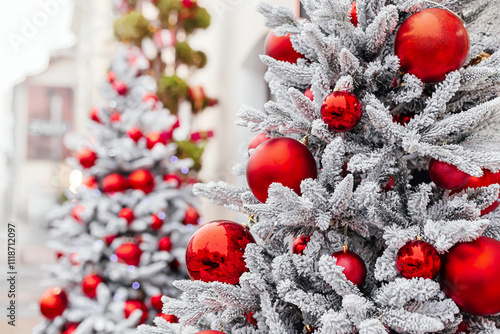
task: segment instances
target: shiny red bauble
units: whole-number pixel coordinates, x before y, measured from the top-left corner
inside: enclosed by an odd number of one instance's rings
[[[117,237],[117,235],[111,234],[110,235],[106,235],[104,238],[104,240],[105,244],[109,246]]]
[[[73,323],[69,322],[64,325],[64,331],[60,334],[73,334],[76,330],[79,325],[79,323]]]
[[[134,221],[135,217],[133,212],[134,211],[129,208],[125,207],[120,210],[118,214],[118,217],[123,218],[127,221],[127,224],[131,224]]]
[[[155,187],[155,183],[154,176],[150,170],[140,169],[133,172],[129,175],[129,183],[131,188],[141,190],[146,194],[150,193]]]
[[[113,81],[112,86],[119,95],[126,95],[128,91],[128,88],[125,82],[118,80],[114,80],[114,83]]]
[[[142,251],[138,245],[133,243],[124,243],[117,247],[115,254],[120,262],[123,262],[129,265],[138,266],[140,262]]]
[[[138,142],[140,138],[141,138],[144,136],[141,129],[138,127],[131,127],[127,132],[128,137],[132,139],[134,142]]]
[[[305,145],[291,138],[282,137],[268,140],[259,145],[254,151],[250,157],[247,164],[246,174],[248,185],[255,196],[262,202],[266,202],[268,195],[268,189],[271,184],[276,182],[290,188],[300,195],[300,185],[303,180],[310,178],[315,179],[317,176],[317,168],[316,163],[312,154]]]
[[[355,0],[352,4],[350,12],[350,17],[351,17],[350,21],[356,28],[358,24],[358,18],[356,5],[356,1]]]
[[[399,272],[402,276],[409,279],[414,278],[425,278],[432,279],[436,278],[441,267],[441,259],[434,246],[427,242],[420,240],[412,240],[399,249],[396,258],[396,265]]]
[[[347,280],[351,281],[354,285],[361,286],[363,285],[366,279],[367,271],[366,266],[364,262],[360,256],[353,252],[349,250],[342,250],[332,254],[332,258],[333,257],[337,258],[336,265],[344,267],[343,274],[346,276]]]
[[[500,241],[487,237],[481,237],[471,242],[460,243],[451,248],[448,253],[444,256],[440,275],[441,287],[445,294],[452,299],[464,312],[475,315],[481,316],[492,315],[500,312]]]
[[[174,315],[160,313],[160,314],[157,315],[162,318],[168,322],[171,323],[178,323],[179,321],[179,319]]]
[[[89,168],[93,166],[94,166],[95,162],[97,159],[97,154],[89,148],[85,147],[76,153],[76,157],[83,168]]]
[[[265,54],[277,60],[292,63],[296,63],[299,58],[304,58],[304,56],[296,51],[293,47],[290,38],[291,34],[287,34],[279,37],[274,34],[274,30],[271,30],[268,34],[265,40]]]
[[[161,251],[171,251],[173,246],[170,238],[166,236],[164,237],[162,237],[158,242],[158,250]]]
[[[89,115],[90,119],[98,123],[102,123],[101,119],[100,118],[100,110],[97,106],[93,106],[90,110]]]
[[[161,302],[162,294],[156,294],[158,295],[151,296],[150,301],[151,304],[155,309],[160,310],[162,309],[163,305],[162,300]]]
[[[198,225],[200,218],[200,216],[198,212],[194,207],[190,206],[189,205],[186,209],[184,218],[183,219],[183,224],[186,225],[190,224],[191,225]]]
[[[468,182],[462,187],[456,190],[455,192],[458,192],[468,188],[472,188],[474,189],[482,187],[486,187],[492,184],[500,183],[500,172],[494,173],[488,170],[483,170],[483,176],[479,177],[471,176]],[[500,205],[499,201],[496,201],[488,207],[480,211],[482,216],[493,211]]]
[[[61,315],[62,315],[68,304],[68,299],[66,294],[61,288],[57,287],[53,287],[46,290],[39,299],[40,311],[45,318],[52,320]]]
[[[311,89],[311,87],[309,87],[305,90],[304,95],[307,97],[312,101],[314,101],[314,95]]]
[[[262,143],[270,139],[270,138],[267,134],[263,133],[259,133],[261,134],[258,134],[251,139],[248,146],[248,150],[254,149]]]
[[[467,59],[470,45],[469,36],[462,20],[449,10],[438,8],[428,8],[415,13],[405,20],[397,32],[394,45],[395,53],[400,59],[402,70],[416,76],[426,83],[430,83],[443,81],[447,73],[454,71],[462,67]]]
[[[163,225],[165,215],[162,211],[161,213],[155,214],[151,216],[151,225],[150,225],[153,230],[160,230]]]
[[[354,128],[359,122],[362,115],[362,105],[358,98],[352,93],[344,91],[336,91],[329,94],[324,100],[321,107],[321,116],[323,120],[328,126],[331,131],[340,132],[348,131]]]
[[[100,276],[93,274],[89,274],[84,277],[81,284],[82,290],[85,295],[90,298],[95,298],[97,294],[97,288],[100,283],[104,281],[103,280]]]
[[[124,316],[125,318],[129,318],[131,314],[135,311],[139,309],[142,310],[142,315],[139,321],[139,324],[144,324],[148,317],[148,311],[147,307],[144,302],[136,300],[129,300],[124,303],[123,309],[124,311]]]
[[[428,168],[429,176],[434,183],[440,188],[448,190],[452,190],[457,189],[465,185],[469,180],[471,176],[465,172],[461,171],[455,166],[435,159],[431,159]]]
[[[109,193],[120,192],[127,190],[129,187],[129,182],[126,177],[122,175],[117,173],[107,175],[102,181],[101,186],[102,191],[105,192]]]
[[[178,175],[174,174],[168,174],[164,176],[164,182],[178,189],[179,189],[182,183],[182,180]]]
[[[310,237],[308,236],[298,236],[294,241],[292,247],[292,251],[295,255],[296,254],[302,255],[306,247],[308,242],[310,241]]]
[[[168,134],[165,132],[149,132],[146,138],[147,142],[147,148],[151,150],[156,144],[160,143],[164,145],[166,145],[168,141]]]
[[[193,280],[201,280],[205,282],[211,282],[216,281],[231,284],[237,284],[242,274],[248,270],[245,263],[244,256],[246,246],[250,243],[256,243],[250,232],[235,222],[224,220],[218,220],[206,224],[196,231],[189,241],[186,251],[186,265],[189,276]]]
[[[71,216],[77,221],[81,223],[83,222],[82,217],[81,219],[81,214],[86,210],[84,205],[79,204],[75,206],[74,206],[71,212]]]

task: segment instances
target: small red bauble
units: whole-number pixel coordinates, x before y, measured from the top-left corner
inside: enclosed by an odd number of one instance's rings
[[[95,298],[97,293],[97,288],[100,283],[104,281],[103,280],[100,276],[91,274],[85,276],[82,281],[82,290],[84,294],[90,298]]]
[[[314,95],[311,89],[311,87],[309,87],[305,90],[304,95],[307,97],[312,101],[314,101]]]
[[[428,8],[415,13],[405,20],[397,32],[394,46],[396,55],[400,58],[402,70],[416,76],[426,83],[430,83],[443,81],[447,73],[459,69],[464,65],[468,55],[470,45],[469,36],[462,20],[451,11],[439,8]]]
[[[292,250],[293,253],[296,254],[302,255],[306,247],[308,242],[310,241],[310,237],[308,236],[300,236],[296,238],[293,243]]]
[[[151,216],[151,228],[154,230],[160,230],[163,225],[165,214],[162,212]],[[162,217],[164,218],[161,218]]]
[[[115,123],[120,121],[121,119],[121,114],[117,112],[113,112],[112,114],[111,112],[110,118],[109,116],[110,122]]]
[[[39,300],[40,310],[43,316],[50,320],[52,320],[61,315],[67,307],[68,301],[66,293],[62,289],[58,287],[53,287],[46,290],[42,295]]]
[[[97,179],[93,176],[89,176],[84,179],[83,184],[84,185],[88,188],[96,189],[98,187],[98,183]]]
[[[203,331],[195,333],[198,334],[225,334],[225,333],[220,331],[214,330],[205,330]]]
[[[263,133],[259,133],[261,134],[258,134],[251,139],[248,146],[248,150],[254,149],[262,143],[270,139],[267,134]]]
[[[465,185],[469,180],[471,176],[465,172],[461,171],[455,166],[435,159],[431,159],[428,168],[429,176],[434,183],[440,188],[448,190],[452,190],[457,189]]]
[[[135,217],[133,211],[129,208],[125,207],[120,210],[118,214],[118,217],[123,218],[127,221],[127,224],[131,224],[134,221]]]
[[[336,265],[340,266],[344,268],[343,272],[347,279],[353,283],[354,285],[361,286],[363,285],[366,279],[367,271],[366,266],[364,262],[360,256],[353,252],[349,250],[342,250],[332,254],[332,258],[333,257],[337,258]]]
[[[79,323],[75,323],[69,322],[64,325],[64,332],[63,330],[62,334],[73,334],[76,330],[79,325]]]
[[[116,75],[114,71],[108,71],[106,75],[106,78],[109,83],[113,83],[115,81],[116,77]]]
[[[168,174],[164,176],[164,180],[167,184],[171,185],[176,188],[179,189],[182,183],[182,180],[178,175],[174,174]]]
[[[167,133],[163,132],[149,132],[146,138],[147,140],[147,148],[151,150],[156,144],[160,143],[164,145],[166,145],[168,141],[168,137]]]
[[[257,320],[254,317],[254,313],[251,311],[243,313],[243,315],[246,319],[248,323],[256,327],[258,326]]]
[[[80,265],[80,257],[78,253],[76,252],[74,252],[69,255],[69,258],[70,262],[73,266],[77,266]]]
[[[290,38],[291,34],[287,34],[283,36],[278,37],[274,34],[274,30],[271,30],[268,34],[265,41],[265,54],[277,60],[292,63],[296,63],[299,58],[304,58],[304,56],[296,51],[293,47]]]
[[[84,148],[77,152],[76,157],[79,161],[83,168],[89,168],[93,166],[94,166],[95,162],[97,159],[97,154],[89,148],[87,147]]]
[[[479,177],[471,176],[468,182],[461,188],[456,190],[455,192],[458,192],[468,188],[472,188],[474,189],[482,187],[486,187],[492,184],[500,183],[500,172],[494,173],[488,170],[483,170],[483,176]],[[499,201],[496,201],[488,207],[480,211],[482,216],[493,211],[500,205]]]
[[[117,236],[115,235],[107,235],[104,237],[104,241],[108,246],[112,244],[111,243],[115,240]]]
[[[130,188],[135,189],[141,190],[146,194],[150,193],[154,188],[155,185],[154,176],[149,170],[142,169],[134,171],[129,175]]]
[[[123,262],[129,265],[138,266],[140,262],[142,251],[138,245],[133,243],[124,243],[117,247],[115,251],[115,255],[116,255],[120,262]]]
[[[291,138],[282,137],[268,140],[258,146],[249,158],[246,171],[247,182],[254,195],[263,203],[267,200],[269,186],[275,182],[281,183],[282,185],[290,188],[300,195],[300,185],[303,180],[310,178],[315,179],[317,176],[317,170],[316,163],[312,154],[305,145]]]
[[[355,95],[349,92],[341,91],[336,91],[331,93],[325,98],[321,107],[321,115],[323,120],[328,126],[331,131],[340,132],[348,131],[354,128],[360,120],[362,115],[362,107],[361,103]]]
[[[416,113],[400,113],[402,114],[393,115],[393,122],[395,122],[402,126],[404,126],[407,124],[414,118],[415,114]]]
[[[161,302],[162,294],[156,294],[158,295],[151,296],[150,301],[151,304],[155,309],[160,310],[162,309],[163,305],[162,300]]]
[[[357,13],[356,2],[355,0],[352,4],[350,12],[350,17],[351,17],[350,21],[356,28],[358,24],[358,18]]]
[[[143,134],[140,128],[138,127],[133,127],[127,131],[127,135],[135,142],[138,142],[140,138],[144,137],[143,136]]]
[[[443,259],[442,269],[440,275],[441,287],[445,294],[452,299],[460,307],[462,311],[475,315],[483,316],[492,315],[500,312],[500,241],[487,237],[480,237],[472,242],[460,243],[451,248]]]
[[[186,265],[189,276],[193,280],[201,280],[205,282],[211,282],[216,281],[231,284],[237,284],[242,274],[248,270],[245,263],[244,256],[246,246],[250,243],[256,243],[250,232],[235,222],[224,220],[218,220],[206,224],[194,233],[187,246],[186,253]]]
[[[116,192],[121,192],[127,190],[129,187],[129,183],[127,179],[122,175],[117,173],[113,173],[106,176],[103,180],[101,186],[103,192],[111,193]]]
[[[158,96],[156,94],[150,93],[146,93],[143,97],[143,102],[146,103],[157,103],[159,100]]]
[[[200,217],[199,213],[198,212],[194,207],[190,206],[189,205],[186,209],[185,214],[183,221],[183,224],[186,225],[190,224],[193,225],[198,225]]]
[[[160,314],[157,315],[162,318],[168,322],[171,323],[177,323],[179,322],[178,318],[174,315],[160,313]]]
[[[393,176],[389,176],[387,180],[387,181],[383,187],[381,187],[381,190],[385,192],[389,191],[393,189],[395,185],[395,180]]]
[[[115,80],[112,84],[113,87],[118,94],[123,96],[123,95],[127,94],[128,90],[128,88],[126,84],[122,81],[118,80]]]
[[[160,239],[158,243],[158,250],[161,251],[171,251],[171,250],[173,246],[170,238],[166,236]]]
[[[129,300],[124,303],[124,314],[125,318],[129,318],[131,314],[135,311],[139,309],[142,310],[142,315],[139,321],[139,324],[142,324],[147,320],[148,316],[148,310],[146,305],[142,301],[134,300]]]
[[[81,223],[83,222],[80,215],[85,211],[85,206],[80,204],[79,204],[75,206],[74,206],[71,212],[71,216],[77,221]]]
[[[98,123],[102,123],[99,116],[100,116],[100,110],[97,106],[93,106],[90,110],[89,115],[90,118],[94,121]]]
[[[402,276],[409,279],[414,278],[424,278],[433,279],[437,277],[441,266],[441,260],[434,246],[427,242],[420,240],[412,240],[399,249],[396,259],[396,265],[398,270]]]

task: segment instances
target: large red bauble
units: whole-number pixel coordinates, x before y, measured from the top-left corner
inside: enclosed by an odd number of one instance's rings
[[[291,34],[287,34],[283,36],[277,37],[272,29],[268,34],[265,40],[265,54],[277,60],[292,63],[296,63],[299,58],[304,58],[304,56],[296,51],[293,47],[290,38]]]
[[[414,278],[424,278],[433,279],[437,277],[441,266],[441,260],[434,246],[422,240],[412,240],[399,249],[396,259],[396,265],[398,270],[402,276],[409,279]]]
[[[265,133],[262,133],[258,134],[251,139],[248,146],[248,150],[254,149],[262,143],[270,139],[270,137]]]
[[[455,166],[435,159],[431,159],[428,168],[429,176],[434,183],[440,188],[444,189],[451,190],[457,189],[465,185],[469,180],[471,176],[465,172],[461,171]]]
[[[85,168],[89,168],[93,166],[94,166],[95,162],[97,159],[97,154],[89,148],[85,147],[76,153],[76,157],[79,161],[82,167]]]
[[[100,283],[104,281],[103,280],[100,276],[92,274],[85,276],[82,281],[82,290],[84,294],[90,298],[95,298],[97,293],[97,288]]]
[[[361,286],[363,285],[366,279],[367,271],[366,266],[364,262],[360,256],[353,252],[348,250],[342,250],[332,254],[332,258],[333,257],[337,258],[336,265],[340,266],[344,268],[343,272],[347,279],[353,283],[354,285]]]
[[[68,303],[67,295],[61,288],[57,287],[53,287],[46,290],[42,295],[39,300],[40,310],[43,316],[50,320],[54,319],[62,314],[66,308]]]
[[[120,210],[118,214],[118,217],[123,218],[127,221],[127,224],[131,224],[134,220],[135,219],[134,212],[129,208],[125,207]]]
[[[267,200],[269,187],[272,183],[276,182],[290,188],[300,195],[300,185],[303,180],[317,177],[317,168],[316,163],[312,154],[305,145],[291,138],[282,137],[268,140],[258,146],[249,158],[246,171],[247,182],[254,195],[263,203]]]
[[[125,318],[129,318],[130,316],[134,311],[138,309],[142,310],[142,315],[139,321],[139,324],[143,324],[147,319],[148,315],[148,311],[147,307],[144,302],[136,300],[129,300],[124,303],[124,314]]]
[[[296,238],[293,243],[292,250],[293,253],[296,254],[302,255],[306,247],[308,242],[310,241],[310,237],[308,236],[300,236]]]
[[[344,91],[336,91],[331,93],[325,98],[321,107],[321,115],[323,120],[328,126],[331,131],[340,132],[348,131],[354,128],[360,120],[362,115],[362,105],[358,98],[352,93]]]
[[[356,5],[356,1],[355,0],[352,4],[350,12],[350,17],[351,17],[350,21],[356,28],[358,24],[358,18]]]
[[[231,284],[237,284],[242,274],[248,270],[245,263],[244,256],[246,245],[250,243],[256,243],[250,232],[235,222],[224,220],[218,220],[206,224],[194,233],[187,246],[186,253],[186,265],[189,276],[193,280],[201,280],[205,282],[211,282],[216,281]]]
[[[468,182],[461,188],[456,190],[455,192],[458,192],[468,188],[472,188],[474,189],[482,187],[486,187],[492,184],[500,183],[500,172],[494,173],[488,170],[483,170],[483,176],[479,177],[471,176]],[[500,205],[499,201],[496,201],[488,207],[482,210],[481,211],[481,216],[491,212],[496,209]]]
[[[143,137],[143,135],[142,130],[138,127],[132,127],[127,131],[127,135],[135,142],[137,143],[139,140],[139,139]]]
[[[470,45],[469,36],[462,20],[450,11],[439,8],[429,8],[420,11],[412,15],[403,22],[396,35],[394,47],[396,55],[400,58],[402,70],[416,76],[426,83],[430,83],[443,81],[447,73],[459,69],[464,65],[468,55]]]
[[[168,322],[171,323],[178,323],[179,321],[179,319],[174,315],[160,313],[160,314],[157,315],[162,318]]]
[[[189,205],[186,209],[185,214],[183,221],[183,224],[186,225],[190,224],[191,225],[198,225],[200,217],[199,213],[198,212],[194,207],[190,206]]]
[[[171,251],[171,250],[173,246],[171,240],[168,236],[164,236],[166,237],[162,237],[158,242],[158,250],[161,251]]]
[[[496,314],[500,312],[500,241],[487,237],[480,237],[472,242],[460,243],[451,248],[443,259],[442,267],[440,277],[442,290],[449,297],[465,312],[475,315],[483,316]]]
[[[162,300],[161,302],[162,294],[156,294],[158,295],[151,296],[150,300],[151,304],[155,309],[160,310],[162,309],[163,305]]]
[[[142,251],[138,245],[133,243],[124,243],[117,247],[115,251],[115,255],[116,255],[120,262],[123,262],[129,265],[139,266],[141,256],[142,255]]]
[[[154,175],[148,170],[140,169],[133,172],[129,175],[129,181],[131,189],[135,189],[142,190],[146,194],[150,193],[154,188],[155,184]]]
[[[116,192],[121,192],[127,190],[129,187],[129,183],[127,179],[122,175],[117,173],[113,173],[106,176],[103,180],[101,186],[103,192],[111,193]]]

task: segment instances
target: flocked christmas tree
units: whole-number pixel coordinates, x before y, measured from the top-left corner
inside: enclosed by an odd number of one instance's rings
[[[57,250],[58,263],[48,268],[49,277],[43,283],[52,285],[40,299],[41,314],[47,319],[34,329],[34,333],[133,333],[139,323],[147,323],[161,312],[161,295],[177,296],[179,291],[171,285],[174,280],[187,277],[184,262],[185,246],[200,219],[192,190],[200,165],[200,159],[207,138],[211,136],[211,131],[192,132],[196,114],[217,101],[207,97],[200,86],[188,86],[186,80],[194,70],[205,66],[206,60],[204,53],[190,49],[187,39],[197,28],[206,28],[211,20],[208,12],[191,1],[158,1],[154,3],[119,2],[114,9],[124,15],[115,21],[115,35],[123,41],[100,89],[105,102],[91,109],[89,127],[92,135],[84,140],[77,136],[67,139],[78,151],[68,162],[74,169],[83,169],[84,181],[80,187],[63,192],[66,201],[48,214],[51,239],[50,246]],[[142,15],[143,5],[151,12],[158,14],[158,18],[150,21]],[[163,315],[168,321],[175,322],[177,318]],[[152,60],[145,56],[152,53]]]
[[[421,0],[301,0],[309,19],[298,19],[290,9],[260,3],[257,8],[265,17],[265,24],[273,29],[266,41],[266,55],[261,59],[269,68],[265,78],[276,99],[265,104],[263,111],[242,107],[239,124],[260,133],[251,141],[248,163],[235,169],[239,175],[246,174],[249,187],[236,187],[222,182],[195,185],[195,193],[210,198],[214,203],[241,211],[250,217],[246,227],[227,221],[211,222],[201,227],[188,243],[186,263],[191,279],[173,283],[184,292],[179,299],[163,297],[163,313],[178,316],[180,324],[171,324],[157,317],[154,326],[139,326],[141,334],[200,333],[265,334],[325,333],[498,333],[500,329],[500,227],[498,204],[500,175],[500,102],[499,93],[500,57],[498,41],[467,31],[465,24],[475,20],[481,11],[488,11],[488,1],[444,1],[439,4]]]

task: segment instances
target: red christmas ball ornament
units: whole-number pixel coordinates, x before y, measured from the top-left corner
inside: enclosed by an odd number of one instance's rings
[[[362,115],[362,107],[361,103],[355,95],[349,92],[341,91],[336,91],[329,94],[325,99],[321,107],[321,115],[323,120],[328,126],[331,131],[340,132],[345,132],[354,128],[360,120]]]
[[[414,118],[415,114],[416,113],[400,113],[402,114],[393,115],[393,122],[397,123],[402,126],[404,126],[407,124]]]
[[[304,95],[307,97],[312,101],[314,101],[314,95],[311,89],[311,87],[309,87],[305,90]]]
[[[128,90],[128,88],[124,81],[116,80],[112,83],[112,86],[117,93],[122,96],[127,94]]]
[[[292,63],[296,63],[299,58],[304,58],[304,56],[296,51],[293,47],[290,38],[291,34],[287,34],[279,37],[274,34],[274,30],[271,30],[268,34],[265,40],[265,54],[277,60]]]
[[[149,132],[146,138],[147,142],[147,148],[151,150],[156,144],[160,143],[164,145],[166,145],[168,141],[168,134],[165,132]]]
[[[138,266],[140,262],[141,254],[142,256],[142,251],[138,245],[133,243],[124,243],[117,247],[115,251],[115,255],[116,255],[119,261],[125,263],[129,265]]]
[[[218,220],[206,224],[196,231],[189,241],[186,251],[186,265],[189,276],[193,280],[201,280],[205,282],[211,282],[216,281],[231,284],[237,284],[242,274],[248,270],[245,263],[244,254],[247,244],[256,242],[250,232],[235,222],[224,220]]]
[[[46,290],[39,299],[40,311],[45,318],[52,320],[61,315],[62,315],[67,306],[68,302],[67,296],[65,292],[61,288],[57,287],[53,287]]]
[[[162,318],[168,322],[171,323],[178,323],[179,321],[179,319],[174,315],[160,313],[160,314],[157,315]]]
[[[161,212],[160,213],[152,215],[151,218],[151,228],[154,230],[160,230],[163,225],[164,220],[165,216],[165,213]]]
[[[62,334],[73,334],[76,330],[79,325],[79,323],[78,323],[69,322],[64,325],[64,332],[63,330]]]
[[[116,238],[118,236],[114,235],[106,235],[104,238],[104,240],[105,244],[109,246]]]
[[[83,293],[90,298],[95,298],[97,294],[97,288],[100,283],[104,281],[103,280],[100,276],[93,274],[89,274],[84,277],[82,281],[82,285],[81,285]]]
[[[83,185],[84,185],[88,188],[95,189],[98,187],[98,183],[97,179],[93,176],[87,176],[83,181]]]
[[[113,83],[116,79],[116,73],[113,71],[108,71],[106,75],[106,78],[109,83]]]
[[[163,305],[162,300],[161,302],[162,294],[156,294],[158,295],[151,296],[150,301],[151,304],[155,309],[160,310],[162,309]]]
[[[300,236],[296,238],[293,243],[292,250],[293,253],[296,254],[302,255],[306,247],[308,242],[310,241],[310,237],[308,236]]]
[[[343,250],[334,253],[331,255],[337,259],[336,265],[340,266],[344,268],[343,272],[347,279],[353,283],[354,285],[361,286],[365,283],[367,272],[366,266],[364,262],[360,256],[350,250],[349,251],[345,245]]]
[[[380,188],[383,190],[381,191],[387,192],[393,189],[395,185],[395,180],[393,176],[389,176],[384,186]]]
[[[150,193],[154,188],[155,184],[154,175],[148,170],[143,169],[139,169],[131,173],[129,177],[130,187],[134,189],[142,190],[146,194]]]
[[[79,161],[83,168],[89,168],[93,166],[94,166],[95,162],[97,159],[97,154],[89,148],[87,147],[84,148],[77,152],[76,157]]]
[[[182,180],[178,175],[174,174],[168,174],[164,176],[164,182],[168,184],[173,186],[175,188],[179,189],[182,183]]]
[[[414,278],[425,278],[432,279],[436,278],[441,267],[441,260],[434,246],[427,242],[420,240],[412,240],[399,249],[396,258],[396,265],[398,270],[402,276],[409,279]]]
[[[262,143],[270,139],[271,139],[268,135],[264,133],[259,133],[261,134],[258,134],[251,139],[248,146],[248,150],[254,149]]]
[[[120,210],[118,214],[118,217],[123,218],[126,220],[129,225],[133,222],[135,218],[133,210],[132,210],[129,208],[125,207]]]
[[[243,315],[246,319],[248,323],[256,327],[257,327],[258,324],[256,319],[254,317],[254,313],[251,311],[243,313]]]
[[[186,209],[185,214],[183,221],[183,224],[186,225],[190,224],[193,225],[198,225],[200,218],[200,216],[198,212],[194,207],[190,206],[189,205]]]
[[[500,183],[500,172],[494,173],[488,170],[483,170],[483,176],[479,177],[471,176],[468,182],[462,187],[456,190],[452,193],[458,192],[468,188],[476,189],[482,187],[486,187],[492,184]],[[480,211],[482,216],[493,211],[500,205],[499,201],[496,201],[488,207]]]
[[[142,310],[142,315],[139,321],[139,324],[144,324],[148,317],[148,311],[147,307],[144,302],[136,300],[129,300],[125,302],[123,307],[124,313],[125,318],[129,318],[131,314],[135,311],[139,309]]]
[[[145,103],[149,103],[156,104],[159,100],[158,96],[156,94],[152,93],[147,93],[143,96],[143,100],[141,100]]]
[[[80,223],[84,222],[83,221],[80,216],[85,210],[85,206],[80,204],[74,206],[71,212],[71,216],[77,221]]]
[[[127,133],[128,137],[132,139],[133,141],[137,143],[139,140],[139,139],[143,137],[143,134],[140,128],[138,127],[133,127],[127,131]]]
[[[350,21],[356,28],[358,24],[358,18],[357,11],[356,2],[355,0],[352,4],[350,12],[350,17],[351,17]]]
[[[246,174],[248,184],[254,195],[263,203],[267,200],[269,186],[275,182],[281,183],[282,185],[290,188],[300,195],[300,183],[307,178],[311,178],[315,179],[317,176],[317,170],[316,163],[312,154],[305,145],[291,138],[282,137],[268,140],[258,146],[248,160]]]
[[[438,8],[428,8],[415,13],[405,20],[397,32],[395,40],[395,54],[400,58],[402,70],[416,76],[426,83],[431,83],[443,81],[447,73],[454,71],[462,67],[467,59],[470,45],[469,36],[462,20],[449,10]]]
[[[117,173],[113,173],[106,176],[102,181],[101,187],[103,192],[110,193],[117,192],[121,192],[127,190],[129,187],[129,183],[127,179],[122,175]]]
[[[96,106],[94,106],[90,109],[89,116],[91,119],[92,120],[98,123],[102,123],[101,119],[100,118],[100,109]]]
[[[480,237],[471,242],[460,243],[451,248],[448,253],[444,256],[440,275],[441,287],[445,294],[449,297],[465,312],[474,315],[483,316],[492,315],[500,312],[500,265],[500,241],[487,237]]]
[[[113,114],[112,112],[109,118],[111,123],[116,123],[120,121],[121,119],[121,114],[117,112],[113,112]]]
[[[469,180],[471,176],[465,172],[461,171],[455,166],[435,159],[431,159],[429,163],[428,170],[429,176],[434,183],[440,188],[444,189],[451,190],[457,189],[465,185]]]
[[[198,334],[225,334],[225,333],[220,331],[214,330],[205,330],[203,331],[195,333]]]
[[[171,240],[168,236],[165,236],[160,239],[158,243],[158,250],[161,251],[166,251],[170,252],[173,246]]]
[[[80,265],[80,257],[78,253],[76,252],[74,252],[69,255],[69,259],[70,263],[74,266],[76,266]]]

